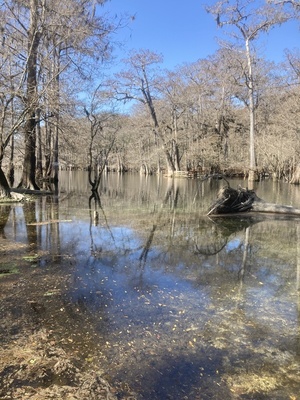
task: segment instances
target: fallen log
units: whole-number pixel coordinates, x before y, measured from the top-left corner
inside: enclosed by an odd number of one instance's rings
[[[14,193],[24,194],[33,195],[51,195],[55,194],[51,191],[43,190],[37,190],[22,188],[11,188],[10,191]]]
[[[268,203],[258,197],[254,191],[246,188],[238,187],[238,189],[234,189],[229,186],[221,188],[218,194],[217,199],[209,208],[207,215],[212,215],[229,214],[245,212],[273,213],[291,215],[300,215],[300,209],[291,206]]]
[[[72,222],[72,220],[68,219],[55,219],[51,220],[38,222],[28,223],[25,225],[30,226],[39,226],[51,224],[60,223]]]
[[[296,215],[300,215],[300,209],[296,208],[292,206],[284,205],[280,205],[271,203],[263,202],[265,201],[261,201],[259,202],[254,202],[252,206],[252,211],[266,213],[274,213],[283,214]]]

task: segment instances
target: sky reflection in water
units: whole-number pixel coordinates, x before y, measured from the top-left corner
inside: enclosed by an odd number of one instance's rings
[[[190,240],[199,230],[199,222],[196,217],[193,226],[191,222],[185,228],[181,227],[181,237],[187,238],[186,243],[171,241],[167,232],[165,242],[153,239],[147,251],[147,256],[143,258],[149,237],[145,233],[127,226],[93,227],[81,222],[61,236],[78,245],[72,253],[76,260],[72,284],[68,290],[68,299],[74,303],[82,302],[94,312],[96,326],[99,318],[105,320],[105,332],[97,329],[103,344],[98,363],[104,363],[108,376],[127,382],[139,393],[139,398],[164,399],[198,398],[219,398],[232,395],[232,391],[248,393],[268,386],[273,396],[280,387],[272,378],[278,382],[277,371],[299,362],[299,328],[296,283],[296,260],[295,245],[288,240],[285,254],[276,254],[276,240],[282,240],[280,235],[289,233],[294,223],[281,221],[268,223],[262,222],[250,228],[250,243],[245,243],[245,229],[223,238],[227,244],[218,254],[199,254],[199,236],[196,245]],[[277,229],[278,237],[265,249],[264,238]],[[146,228],[148,235],[152,228],[151,222]],[[219,234],[216,241],[222,242]]]

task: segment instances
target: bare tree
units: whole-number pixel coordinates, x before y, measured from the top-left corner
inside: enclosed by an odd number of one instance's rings
[[[156,101],[160,95],[158,88],[159,88],[159,80],[158,71],[153,69],[153,65],[157,64],[162,62],[162,56],[148,50],[140,50],[142,51],[132,53],[131,57],[124,61],[128,69],[116,75],[116,81],[110,83],[118,100],[126,102],[134,100],[139,102],[147,107],[152,123],[156,144],[161,147],[165,156],[168,174],[172,175],[176,168],[168,142],[165,139],[163,128],[159,120],[156,105]],[[158,173],[160,170],[160,164],[158,159]]]
[[[159,85],[163,98],[163,100],[159,102],[159,113],[161,122],[161,126],[164,132],[164,135],[168,140],[170,151],[175,169],[175,171],[181,171],[181,163],[182,157],[185,151],[186,144],[185,137],[187,133],[184,129],[182,121],[186,108],[185,92],[186,86],[185,78],[179,69],[174,71],[166,71],[165,76],[161,77]]]
[[[118,115],[112,111],[104,110],[106,104],[107,107],[107,100],[101,89],[101,84],[99,84],[92,94],[88,108],[84,105],[84,109],[89,125],[89,129],[88,164],[88,177],[92,192],[97,192],[100,182],[102,174],[107,165],[108,159],[115,143],[117,134],[120,129],[120,122],[118,119]]]
[[[190,129],[186,128],[186,131],[193,135],[193,140],[198,142],[200,146],[195,149],[198,154],[198,164],[200,163],[202,169],[218,170],[227,166],[229,151],[229,145],[228,138],[230,123],[233,118],[233,106],[232,101],[234,89],[234,83],[230,76],[232,58],[228,53],[227,49],[222,49],[208,58],[199,60],[191,65],[185,65],[182,72],[185,76],[187,82],[187,86],[185,90],[186,105],[186,111],[188,115],[186,124],[190,125]]]
[[[72,73],[72,77],[67,80],[73,82],[73,76],[77,75],[82,81],[87,79],[94,73],[93,69],[97,63],[107,59],[111,53],[111,47],[109,41],[109,35],[117,27],[100,13],[96,13],[96,6],[104,4],[105,0],[67,0],[63,4],[57,0],[29,0],[22,2],[15,0],[4,0],[0,6],[0,11],[2,19],[2,45],[0,50],[1,72],[5,71],[5,76],[0,74],[0,82],[12,82],[10,87],[1,98],[5,109],[1,116],[2,120],[0,165],[3,158],[5,149],[11,142],[12,136],[19,130],[24,132],[25,145],[22,177],[19,186],[34,189],[39,189],[36,179],[36,132],[41,136],[40,121],[48,122],[50,117],[54,134],[50,150],[53,155],[54,177],[57,181],[58,153],[58,135],[60,123],[61,102],[61,83],[63,74]],[[14,122],[9,124],[12,106],[14,106]],[[6,188],[5,175],[1,173],[1,185]],[[12,73],[7,72],[8,63],[14,67]],[[42,147],[39,141],[39,162],[41,162],[41,153]],[[77,85],[77,92],[82,89],[84,85]],[[38,168],[41,172],[41,163]]]
[[[252,0],[221,0],[211,7],[207,7],[207,11],[214,16],[219,27],[229,26],[231,28],[230,32],[234,40],[235,46],[239,46],[242,39],[244,46],[244,52],[247,63],[247,72],[245,76],[245,82],[248,92],[249,124],[249,173],[248,177],[249,181],[255,180],[257,167],[256,165],[255,146],[255,77],[253,74],[253,66],[255,62],[255,49],[252,43],[258,38],[261,33],[266,32],[273,26],[287,21],[287,15],[276,8],[266,4]]]

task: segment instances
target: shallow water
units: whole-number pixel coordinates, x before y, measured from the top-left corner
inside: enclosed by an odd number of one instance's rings
[[[39,199],[32,205],[12,206],[2,229],[8,242],[24,242],[39,255],[36,267],[43,274],[59,273],[65,276],[64,284],[50,289],[46,295],[58,303],[44,321],[60,341],[68,345],[89,364],[98,365],[105,371],[105,377],[112,383],[119,381],[128,384],[136,393],[138,399],[295,399],[300,391],[300,338],[299,333],[300,301],[300,218],[281,218],[273,216],[212,219],[204,216],[208,206],[215,198],[222,181],[200,182],[196,180],[179,180],[174,182],[165,178],[109,175],[102,183],[100,194],[100,204],[89,198],[90,194],[85,173],[65,173],[61,178],[58,198]],[[262,182],[255,188],[257,195],[267,201],[300,206],[300,188],[282,183]],[[246,185],[241,181],[234,181],[231,186]]]

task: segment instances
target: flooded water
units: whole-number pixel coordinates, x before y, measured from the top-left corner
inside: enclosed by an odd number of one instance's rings
[[[204,215],[224,181],[172,180],[165,178],[110,174],[103,180],[99,192],[100,202],[91,197],[86,174],[82,172],[70,172],[61,175],[58,197],[39,198],[34,203],[12,206],[1,206],[1,222],[0,231],[5,237],[6,245],[23,244],[22,251],[30,257],[38,255],[34,267],[38,286],[44,275],[64,276],[56,285],[49,286],[44,295],[48,301],[43,323],[59,341],[85,360],[86,364],[99,366],[110,383],[120,382],[134,391],[137,399],[299,399],[300,385],[300,219],[295,217],[257,216],[210,218]],[[255,189],[258,196],[267,201],[300,207],[300,188],[283,183],[267,181],[258,184]],[[232,187],[246,184],[242,181],[231,181]]]

